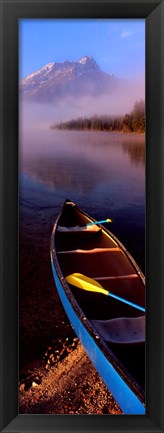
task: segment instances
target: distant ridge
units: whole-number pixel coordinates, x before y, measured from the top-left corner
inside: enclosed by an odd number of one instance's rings
[[[111,94],[123,86],[124,82],[116,77],[112,74],[108,74],[102,71],[92,56],[83,56],[80,60],[59,62],[61,63],[52,62],[47,64],[40,69],[28,75],[20,81],[20,95],[29,100],[43,102],[52,103],[52,102],[65,100],[65,98],[74,97],[76,98],[84,96],[97,96]]]

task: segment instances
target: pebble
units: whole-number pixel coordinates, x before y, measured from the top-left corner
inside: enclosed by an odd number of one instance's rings
[[[71,347],[67,347],[67,353],[71,353],[73,350],[73,348]]]
[[[56,356],[56,361],[59,361],[60,359],[60,355]]]
[[[65,347],[61,350],[60,355],[61,356],[66,352],[66,348]]]
[[[47,370],[51,369],[50,368],[50,367],[47,363],[45,366],[46,371]]]
[[[43,357],[43,361],[44,361],[46,365],[45,367],[48,371],[51,366],[52,365],[56,364],[67,356],[75,349],[76,349],[79,339],[73,335],[67,335],[66,337],[62,338],[63,337],[57,338],[53,338],[52,343],[53,341],[53,344],[49,346],[45,353]]]
[[[34,381],[32,383],[32,387],[38,387],[40,385]]]
[[[19,389],[21,392],[25,390],[25,383],[22,383],[19,388]]]

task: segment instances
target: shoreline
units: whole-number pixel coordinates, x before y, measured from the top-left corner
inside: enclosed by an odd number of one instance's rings
[[[90,361],[76,335],[64,311],[55,286],[51,269],[49,253],[49,241],[52,228],[50,223],[47,219],[46,212],[42,216],[42,224],[44,224],[44,236],[42,226],[38,226],[38,221],[33,210],[28,209],[28,217],[24,216],[23,229],[20,234],[20,279],[19,302],[19,410],[21,414],[72,414],[105,414],[118,414],[122,412]]]
[[[22,414],[87,414],[122,414],[121,410],[106,387],[91,363],[79,342],[77,348],[65,357],[63,361],[52,367],[45,373],[44,367],[40,368],[35,368],[32,372],[28,371],[28,376],[26,383],[22,382],[19,389],[20,412]],[[28,386],[29,380],[31,386]]]
[[[114,131],[95,129],[79,129],[73,128],[75,129],[67,128],[63,128],[51,127],[51,125],[49,129],[59,131],[65,132],[63,131],[70,132],[92,132],[99,133],[97,132],[112,134],[128,135],[145,136],[146,132],[147,131],[128,131],[112,130]]]

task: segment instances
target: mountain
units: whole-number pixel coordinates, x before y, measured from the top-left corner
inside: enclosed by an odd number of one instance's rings
[[[95,96],[111,94],[117,90],[122,86],[122,81],[113,75],[108,74],[102,71],[92,56],[86,56],[77,61],[66,61],[59,63],[52,62],[44,66],[40,69],[30,74],[20,81],[20,95],[22,95],[29,100],[51,103],[50,102],[65,100],[66,98],[73,97],[77,98],[83,96]]]

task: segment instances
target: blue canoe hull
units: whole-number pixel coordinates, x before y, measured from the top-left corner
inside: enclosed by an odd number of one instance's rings
[[[125,382],[112,365],[100,349],[85,327],[81,320],[76,313],[67,296],[65,292],[64,288],[56,271],[54,264],[52,254],[51,257],[51,262],[53,274],[56,286],[62,303],[66,313],[74,329],[86,352],[88,356],[103,380],[109,390],[113,395],[113,396],[118,403],[124,414],[131,415],[131,414],[138,415],[145,415],[145,407],[129,386]]]

